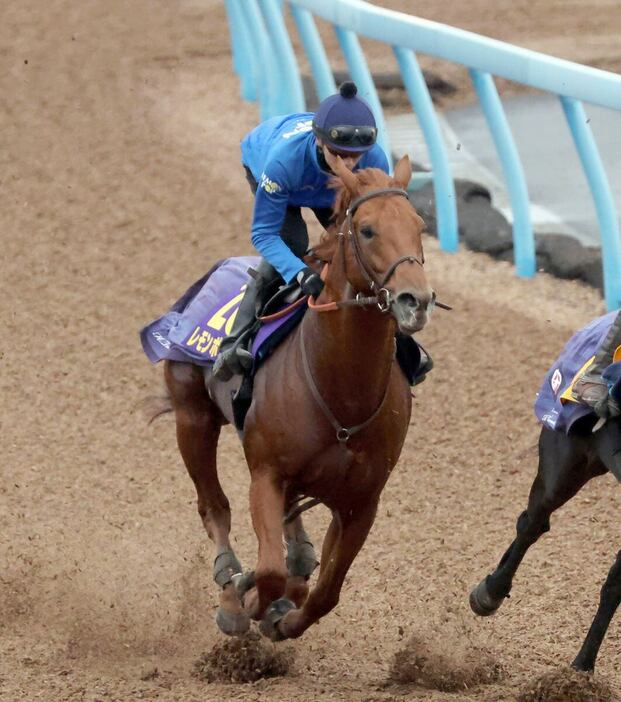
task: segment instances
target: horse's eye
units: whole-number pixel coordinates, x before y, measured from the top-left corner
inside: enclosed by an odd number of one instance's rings
[[[368,226],[363,226],[360,230],[361,235],[367,239],[371,239],[375,234],[375,233],[372,227]]]

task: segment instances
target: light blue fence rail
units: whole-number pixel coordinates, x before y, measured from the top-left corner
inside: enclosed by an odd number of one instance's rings
[[[314,19],[318,16],[332,24],[349,70],[360,91],[371,103],[378,118],[379,141],[390,155],[389,141],[379,100],[358,36],[379,40],[392,47],[412,107],[417,116],[429,151],[436,202],[439,241],[443,250],[456,251],[458,244],[458,228],[456,198],[447,153],[436,114],[415,51],[460,64],[468,68],[501,163],[513,212],[514,259],[517,274],[524,277],[534,276],[536,267],[535,246],[527,188],[521,161],[494,82],[494,74],[554,94],[559,98],[593,197],[600,230],[606,304],[610,310],[621,307],[621,237],[616,209],[607,177],[582,102],[592,103],[621,111],[621,75],[584,66],[514,46],[455,28],[381,8],[359,0],[225,0],[231,31],[235,71],[240,75],[242,95],[246,100],[259,100],[262,120],[273,115],[305,110],[305,104],[299,69],[283,14],[285,6],[289,8],[312,71],[319,99],[336,91],[332,71]]]

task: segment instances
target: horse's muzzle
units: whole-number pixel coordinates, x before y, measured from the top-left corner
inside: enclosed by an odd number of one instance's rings
[[[426,294],[422,296],[408,292],[404,292],[397,295],[392,305],[392,311],[401,332],[408,335],[411,335],[419,331],[426,325],[435,300],[435,293]]]

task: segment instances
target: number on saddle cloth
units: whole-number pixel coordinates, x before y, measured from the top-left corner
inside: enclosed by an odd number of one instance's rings
[[[145,326],[140,333],[143,348],[150,361],[154,363],[164,360],[184,361],[206,366],[213,363],[218,354],[222,340],[231,333],[240,304],[249,278],[248,267],[256,267],[259,262],[258,257],[234,257],[220,262],[183,294],[166,313]],[[252,345],[252,351],[255,356],[255,366],[266,357],[276,345],[291,329],[289,318],[284,317],[261,325]],[[273,312],[274,303],[270,301],[268,312]]]

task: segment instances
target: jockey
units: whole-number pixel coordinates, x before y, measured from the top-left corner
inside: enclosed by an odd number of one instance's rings
[[[314,113],[299,113],[276,117],[262,123],[245,136],[241,143],[242,161],[248,181],[255,197],[251,239],[253,244],[262,256],[256,277],[249,283],[236,316],[231,334],[223,340],[213,371],[215,378],[226,381],[234,374],[241,374],[252,365],[252,355],[246,347],[250,332],[256,321],[257,306],[266,287],[279,277],[286,283],[297,281],[304,294],[317,297],[323,288],[322,279],[301,260],[309,246],[308,232],[301,213],[301,207],[310,207],[324,229],[329,225],[336,193],[328,185],[338,155],[350,170],[373,167],[390,172],[386,155],[376,142],[377,125],[369,104],[357,95],[356,85],[352,82],[344,82],[337,93],[325,99]]]
[[[606,337],[597,351],[593,362],[576,382],[572,394],[573,398],[580,402],[589,406],[602,418],[619,415],[621,410],[609,395],[609,386],[607,380],[601,376],[607,367],[613,363],[617,349],[621,348],[621,310],[619,310]]]

